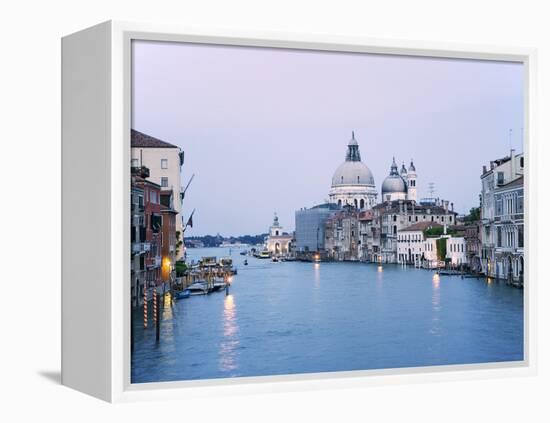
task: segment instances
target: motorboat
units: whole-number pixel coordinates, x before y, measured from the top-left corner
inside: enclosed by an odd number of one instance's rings
[[[189,289],[185,289],[185,290],[175,293],[175,298],[179,300],[180,299],[189,298],[191,294],[191,292]]]
[[[267,259],[270,258],[270,254],[269,251],[266,250],[262,250],[257,256],[257,258],[263,259]]]
[[[187,289],[190,293],[191,296],[198,295],[205,295],[209,293],[209,288],[207,283],[202,281],[200,282],[196,282],[187,287]]]

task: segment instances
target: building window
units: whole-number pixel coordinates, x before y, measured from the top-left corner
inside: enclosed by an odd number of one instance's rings
[[[161,187],[168,187],[168,178],[166,177],[162,177],[161,180]]]
[[[138,167],[139,165],[139,160],[137,158],[133,158],[132,160],[131,158],[131,166],[134,167]]]
[[[504,184],[504,172],[497,172],[497,184],[500,185]]]
[[[168,160],[166,159],[161,159],[161,168],[164,169],[168,169]]]

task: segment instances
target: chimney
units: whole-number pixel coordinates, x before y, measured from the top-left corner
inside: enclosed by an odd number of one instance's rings
[[[443,207],[445,211],[446,214],[448,211],[448,209],[449,201],[445,200],[443,200]]]
[[[484,175],[487,171],[487,166],[485,165],[483,165],[483,171],[482,169],[483,173]]]
[[[510,152],[511,166],[510,164],[511,174],[510,181],[513,181],[516,177],[516,168],[515,153],[515,149],[511,149]]]
[[[451,207],[451,211],[454,212],[454,203],[452,202],[450,203]]]

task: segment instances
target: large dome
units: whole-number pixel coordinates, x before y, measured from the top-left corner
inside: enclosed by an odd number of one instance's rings
[[[374,186],[374,179],[371,171],[365,164],[360,161],[344,161],[336,170],[332,179],[332,187],[347,185],[369,185]]]

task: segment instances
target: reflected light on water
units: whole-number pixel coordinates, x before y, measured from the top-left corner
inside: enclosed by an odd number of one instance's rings
[[[441,308],[440,303],[440,276],[437,272],[432,277],[432,312],[433,310],[432,319],[432,327],[430,333],[434,335],[439,336],[441,331],[440,328],[440,316],[439,316]]]
[[[319,288],[320,286],[320,265],[319,263],[315,263],[314,266],[314,280],[315,288]]]
[[[377,269],[378,272],[382,272],[383,270],[383,268],[380,264]]]
[[[440,277],[438,273],[434,273],[433,277],[432,278],[433,287],[438,290],[440,282]]]
[[[237,337],[238,327],[236,321],[236,308],[233,295],[227,295],[224,300],[223,323],[223,339],[220,345],[220,357],[219,364],[220,370],[225,371],[233,370],[237,368],[236,359],[236,353],[235,352],[239,345],[239,342]]]

